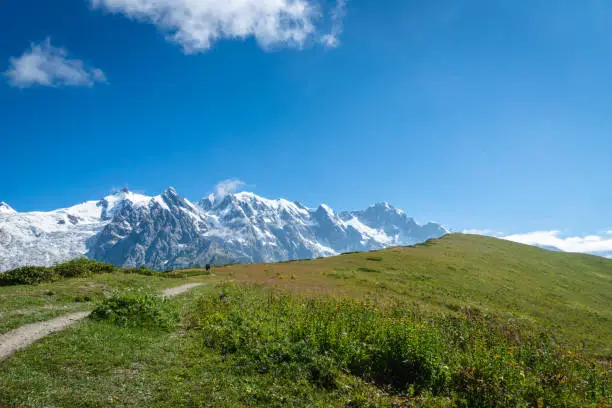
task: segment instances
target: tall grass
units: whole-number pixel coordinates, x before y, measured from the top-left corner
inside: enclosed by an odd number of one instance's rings
[[[241,370],[272,374],[295,381],[306,381],[331,391],[343,386],[343,378],[350,375],[375,384],[390,393],[415,402],[425,398],[436,397],[450,406],[480,407],[503,406],[606,406],[610,399],[609,369],[583,356],[580,352],[555,345],[544,332],[518,336],[521,327],[499,324],[473,312],[462,317],[441,317],[430,320],[424,320],[403,303],[383,304],[374,301],[342,300],[327,298],[310,298],[278,292],[265,292],[260,288],[224,285],[217,294],[199,298],[187,316],[188,328],[198,332],[203,345],[235,358]]]

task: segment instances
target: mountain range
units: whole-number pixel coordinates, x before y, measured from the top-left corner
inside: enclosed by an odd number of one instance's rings
[[[212,194],[194,203],[182,197],[171,187],[162,194],[153,197],[135,193],[124,189],[97,201],[89,201],[70,207],[47,212],[17,212],[4,202],[0,203],[0,271],[27,265],[47,266],[81,256],[108,262],[120,266],[145,266],[159,270],[214,264],[268,262],[324,257],[346,252],[374,250],[396,245],[410,245],[448,234],[448,230],[440,224],[432,223],[420,225],[402,211],[386,203],[375,204],[362,211],[336,212],[325,204],[313,209],[285,199],[270,200],[249,192]]]

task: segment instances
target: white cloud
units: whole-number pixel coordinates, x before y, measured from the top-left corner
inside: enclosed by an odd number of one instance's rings
[[[231,193],[235,192],[246,184],[241,180],[235,179],[228,179],[220,182],[216,185],[214,189],[214,193],[216,197],[223,197]]]
[[[467,229],[462,231],[462,233],[467,234],[481,235],[488,236],[499,236],[504,234],[501,232],[489,229]]]
[[[90,87],[97,83],[106,82],[106,76],[102,70],[88,66],[81,60],[68,58],[68,53],[65,49],[52,46],[49,37],[40,44],[32,44],[30,49],[18,58],[10,58],[10,67],[4,74],[7,78],[10,85],[15,87],[24,88],[35,86],[48,86],[52,87],[65,86],[83,86]]]
[[[344,27],[344,18],[346,14],[346,0],[337,0],[336,7],[332,13],[332,23],[331,32],[327,34],[322,37],[322,42],[328,47],[334,48],[340,45],[340,41],[339,38],[343,31]]]
[[[573,252],[601,254],[612,252],[612,238],[593,235],[578,237],[562,237],[560,231],[539,231],[523,234],[518,234],[502,237],[505,239],[516,242],[531,245],[548,246],[555,247],[563,251],[569,252]]]
[[[307,40],[316,35],[317,30],[316,23],[321,17],[320,7],[315,0],[88,0],[92,6],[109,12],[122,14],[133,19],[153,24],[165,33],[168,39],[181,45],[186,53],[206,52],[217,40],[254,37],[261,46],[265,48],[279,45],[297,47],[303,46]],[[342,29],[342,20],[345,0],[339,0],[338,7],[332,16],[336,28],[332,28],[332,35],[338,36]],[[333,42],[331,38],[326,42]]]

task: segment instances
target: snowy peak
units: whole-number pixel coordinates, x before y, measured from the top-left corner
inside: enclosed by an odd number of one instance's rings
[[[180,199],[178,194],[174,188],[172,187],[168,187],[162,195],[165,198],[169,200],[178,200]]]
[[[250,192],[241,192],[234,195],[236,200],[244,209],[246,205],[252,209],[254,214],[262,212],[276,212],[280,214],[288,215],[296,217],[303,217],[308,215],[308,209],[298,202],[292,202],[285,199],[267,199]]]
[[[171,208],[175,207],[179,208],[183,207],[183,208],[188,206],[184,199],[179,196],[177,192],[173,187],[170,187],[161,194],[160,198],[164,201],[167,206]]]
[[[97,206],[101,208],[100,218],[103,220],[108,220],[112,219],[114,215],[118,213],[127,206],[138,207],[143,207],[148,205],[151,201],[152,197],[131,192],[126,188],[123,189],[108,196],[107,196],[97,203]]]
[[[391,205],[387,202],[383,202],[372,205],[366,209],[363,213],[370,217],[377,217],[382,218],[391,216],[394,217],[400,217],[405,219],[408,218],[403,211],[396,208]]]
[[[385,202],[380,202],[372,205],[368,208],[375,209],[386,211],[392,211],[396,209],[391,205],[388,202],[384,201]]]
[[[32,263],[38,265],[50,265],[82,255],[122,266],[136,266],[145,265],[158,270],[202,265],[208,263],[271,262],[328,256],[344,252],[374,250],[393,245],[410,245],[443,235],[448,231],[439,224],[419,225],[402,211],[385,202],[373,205],[362,211],[337,212],[324,203],[313,209],[294,201],[283,199],[268,199],[250,192],[219,192],[203,198],[196,204],[179,195],[174,188],[170,187],[160,194],[152,197],[123,189],[96,201],[88,201],[71,207],[48,212],[17,213],[4,203],[0,205],[0,213],[3,217],[0,245],[0,271]]]
[[[345,212],[341,214],[341,218],[345,220],[356,218],[369,227],[377,229],[383,229],[390,233],[399,227],[401,229],[409,229],[417,226],[416,222],[402,211],[397,209],[386,202],[375,204],[362,211],[357,211]]]
[[[336,229],[344,230],[345,225],[339,217],[335,213],[330,207],[325,204],[321,204],[311,215],[313,220],[322,228],[328,228],[332,227]]]
[[[6,203],[4,202],[0,202],[0,214],[15,214],[16,212],[15,210]]]
[[[323,214],[330,218],[334,218],[335,217],[335,213],[334,212],[330,207],[325,204],[321,204],[318,208],[317,211],[318,213]]]

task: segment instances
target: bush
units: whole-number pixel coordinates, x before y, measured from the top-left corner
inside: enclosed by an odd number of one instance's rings
[[[169,278],[185,278],[195,276],[203,276],[212,274],[204,269],[192,268],[193,269],[181,270],[170,270],[162,273],[163,276]]]
[[[121,327],[136,327],[159,328],[165,330],[169,330],[174,327],[178,320],[178,311],[166,298],[141,291],[130,291],[126,292],[118,292],[107,298],[93,310],[91,317],[95,320],[101,320],[106,321]]]
[[[407,391],[411,386],[417,389],[443,389],[447,380],[447,372],[442,361],[439,340],[432,328],[398,324],[395,320],[383,313],[376,314],[370,305],[363,305],[349,301],[312,301],[305,302],[289,297],[258,298],[231,287],[226,287],[219,297],[201,298],[192,314],[196,320],[191,323],[201,328],[205,344],[218,349],[223,353],[241,355],[245,363],[260,371],[290,371],[323,388],[335,388],[342,369],[362,378],[399,391]]]
[[[88,264],[87,266],[90,271],[94,274],[97,274],[112,273],[116,272],[118,269],[117,267],[111,264],[103,262],[97,261],[88,260]]]
[[[15,269],[4,273],[0,273],[0,286],[19,285],[30,285],[55,281],[61,278],[69,278],[90,276],[93,274],[112,273],[118,270],[116,267],[110,264],[87,259],[88,258],[80,258],[50,267],[29,266]]]
[[[88,258],[79,258],[74,260],[56,265],[55,270],[60,276],[69,278],[74,277],[80,277],[89,276],[93,274],[110,273],[114,272],[118,269],[110,264],[87,259]]]
[[[140,275],[149,276],[159,275],[162,273],[147,268],[145,265],[140,266],[142,267],[136,268],[124,268],[123,267],[122,272],[128,274],[136,274]]]
[[[58,275],[53,268],[31,266],[27,266],[4,272],[6,273],[0,273],[0,286],[21,285],[33,285],[41,283],[54,281],[58,279]]]
[[[439,317],[432,320],[419,317],[405,304],[378,304],[354,300],[312,299],[275,292],[264,294],[258,289],[227,285],[220,288],[220,293],[199,298],[187,316],[188,328],[199,332],[204,345],[236,359],[237,365],[248,372],[268,373],[276,377],[286,377],[295,382],[305,381],[324,389],[340,388],[347,373],[378,386],[387,391],[414,400],[417,406],[430,406],[431,398],[447,401],[449,406],[469,407],[560,406],[593,406],[610,398],[609,372],[606,368],[574,351],[554,346],[545,335],[535,335],[517,340],[514,335],[520,327],[500,327],[500,323],[483,314],[472,313],[463,317]]]

